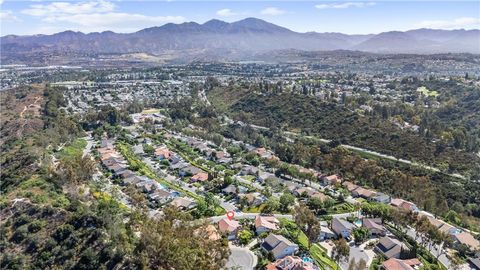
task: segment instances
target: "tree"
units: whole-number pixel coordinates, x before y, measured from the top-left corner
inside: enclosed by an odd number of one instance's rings
[[[289,207],[295,202],[295,198],[292,194],[288,193],[283,193],[280,197],[280,201],[279,199],[280,205],[280,211],[283,212],[287,212],[289,211]]]
[[[239,234],[239,241],[241,245],[246,245],[250,242],[253,237],[253,233],[249,230],[247,229],[243,229]]]
[[[353,232],[354,239],[356,244],[360,244],[364,242],[368,237],[369,236],[369,232],[367,228],[363,227],[359,227],[361,228],[354,229]]]
[[[181,212],[172,207],[164,207],[165,216],[159,220],[153,220],[141,215],[133,226],[137,227],[141,231],[139,242],[135,250],[134,258],[137,260],[138,268],[147,269],[222,269],[225,265],[230,253],[228,246],[228,242],[222,239],[216,240],[212,240],[205,236],[203,227],[208,224],[193,225],[191,216],[187,213]]]
[[[345,259],[349,257],[350,252],[350,248],[348,244],[345,239],[341,238],[340,239],[333,241],[334,245],[334,247],[332,251],[332,257],[337,263],[338,264]]]
[[[275,197],[271,196],[265,203],[265,204],[261,211],[263,213],[272,213],[279,209],[280,205],[280,200]]]
[[[325,210],[324,203],[320,198],[313,197],[308,200],[307,204],[310,208],[311,209],[318,215],[318,214],[322,214],[320,213]]]
[[[363,259],[362,259],[356,264],[356,268],[354,269],[359,270],[366,270],[367,268],[367,262]]]
[[[317,239],[319,235],[320,231],[320,222],[312,211],[304,204],[299,204],[301,205],[296,206],[294,216],[295,222],[299,227],[303,231],[304,231],[306,235],[309,240],[309,244]]]

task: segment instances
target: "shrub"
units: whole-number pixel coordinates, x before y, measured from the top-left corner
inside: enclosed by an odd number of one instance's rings
[[[36,220],[34,221],[28,225],[28,231],[31,233],[35,233],[41,230],[44,224],[42,224],[44,223],[38,220]]]

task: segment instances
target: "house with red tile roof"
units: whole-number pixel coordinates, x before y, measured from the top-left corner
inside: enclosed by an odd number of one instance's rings
[[[419,269],[422,265],[421,261],[416,258],[407,260],[402,260],[394,258],[393,258],[386,260],[382,265],[382,270],[412,270]]]
[[[191,181],[196,182],[200,181],[201,182],[207,181],[208,179],[208,173],[202,172],[200,172],[196,174],[191,177]]]
[[[273,216],[266,216],[258,215],[255,220],[256,233],[259,234],[266,232],[274,231],[279,229],[279,220],[277,219]]]
[[[236,239],[237,235],[238,232],[241,226],[239,222],[238,221],[233,219],[231,220],[227,218],[224,218],[218,222],[219,231],[227,235],[227,238],[230,240]]]

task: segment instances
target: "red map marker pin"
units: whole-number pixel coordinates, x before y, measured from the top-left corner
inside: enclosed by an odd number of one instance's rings
[[[235,214],[234,211],[228,211],[226,214],[227,218],[230,220],[232,220]]]

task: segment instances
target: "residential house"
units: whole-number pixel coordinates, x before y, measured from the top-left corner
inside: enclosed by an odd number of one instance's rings
[[[257,206],[263,203],[266,199],[264,196],[257,192],[253,192],[255,193],[240,194],[238,195],[240,199],[241,200],[245,200],[248,205],[251,206]]]
[[[402,258],[406,250],[408,253],[408,248],[401,242],[397,239],[386,236],[381,238],[375,248],[376,252],[380,253],[388,259],[393,258],[399,259]]]
[[[465,245],[471,249],[472,250],[478,250],[476,249],[480,248],[480,244],[479,240],[475,239],[470,233],[466,232],[462,232],[462,233],[455,234],[452,236],[454,243],[454,245],[458,246],[459,245]]]
[[[375,218],[376,219],[371,218],[367,219],[368,218],[364,218],[362,221],[362,227],[364,227],[368,229],[370,237],[371,236],[385,236],[387,232],[387,230],[382,224],[382,223],[381,219]]]
[[[321,180],[322,180],[323,185],[340,185],[342,181],[342,179],[339,175],[335,174],[334,175],[326,176],[322,176]]]
[[[192,165],[187,165],[187,166],[180,169],[179,173],[181,177],[183,177],[189,175],[194,175],[198,173],[203,172],[202,170]]]
[[[298,245],[293,243],[289,240],[284,237],[284,236],[271,233],[270,233],[264,240],[261,246],[265,251],[270,252],[272,253],[274,258],[276,259],[280,259],[285,257],[289,255],[293,255],[297,250],[298,252]]]
[[[376,195],[370,198],[371,201],[386,204],[390,204],[391,200],[391,196],[388,195],[380,192],[377,192]]]
[[[278,179],[274,174],[267,172],[259,172],[257,177],[257,181],[261,182],[259,183],[264,183],[267,179],[271,178],[274,179]]]
[[[273,216],[267,216],[257,215],[255,222],[256,232],[258,235],[264,232],[267,232],[274,231],[279,229],[279,220],[277,219]]]
[[[181,170],[189,166],[190,164],[182,160],[179,161],[174,163],[175,162],[171,162],[169,168],[170,166],[170,169],[174,170],[178,169],[179,171],[180,176],[184,176],[187,172],[184,172]]]
[[[320,192],[314,192],[311,196],[311,198],[315,198],[318,199],[323,202],[329,198],[330,197]]]
[[[337,174],[332,174],[334,175],[322,176],[321,175],[321,180],[323,185],[327,186],[331,186],[340,185],[342,182],[342,178]]]
[[[177,207],[182,210],[188,210],[193,208],[196,206],[196,202],[192,199],[185,197],[176,197],[171,203],[172,205]]]
[[[294,195],[299,197],[301,196],[305,196],[309,197],[316,193],[316,191],[309,187],[300,187],[293,191]]]
[[[227,239],[229,240],[233,240],[237,238],[237,234],[241,226],[239,222],[238,221],[233,219],[231,220],[227,218],[224,218],[218,222],[219,231],[227,235]]]
[[[191,177],[191,181],[196,182],[203,182],[208,180],[208,173],[201,171],[203,172],[199,172]]]
[[[331,226],[334,233],[339,237],[341,237],[345,239],[349,239],[354,228],[355,230],[355,225],[343,219],[337,218],[333,218],[332,221]]]
[[[240,172],[240,175],[257,175],[257,174],[259,171],[258,167],[253,166],[249,165],[247,165],[242,168]]]
[[[328,227],[328,223],[325,221],[321,221],[320,224],[320,229],[319,240],[322,241],[329,239],[332,239],[336,237],[336,234]]]
[[[225,194],[237,194],[237,187],[235,185],[231,184],[226,187],[222,189],[222,192]]]
[[[132,175],[123,179],[123,183],[126,185],[136,185],[138,183],[143,181],[142,177],[136,175]]]
[[[106,167],[111,171],[112,171],[116,174],[118,175],[119,174],[124,171],[128,169],[129,168],[125,165],[120,163],[116,163],[114,164]]]
[[[155,190],[157,189],[156,181],[155,183],[152,179],[148,179],[135,184],[135,186],[143,192],[146,193],[151,193]]]
[[[152,192],[149,196],[150,199],[162,204],[167,202],[175,197],[173,194],[163,189],[156,189],[156,190]]]
[[[447,235],[452,235],[456,234],[460,232],[460,230],[453,226],[441,220],[435,218],[435,217],[428,215],[426,215],[426,216],[430,223],[434,226],[440,231],[446,234]]]
[[[126,179],[124,178],[128,178],[135,175],[135,172],[132,171],[128,169],[126,170],[125,170],[119,173],[118,175],[123,178]]]
[[[412,211],[418,211],[418,209],[414,203],[406,201],[402,199],[398,199],[392,199],[390,203],[393,206],[402,209]]]
[[[175,164],[181,161],[182,159],[179,155],[172,152],[171,153],[169,160],[170,158],[170,164]]]
[[[343,187],[347,189],[350,193],[352,192],[359,187],[359,186],[349,181],[344,181],[342,184]]]
[[[369,199],[374,197],[377,194],[373,191],[369,190],[362,187],[359,187],[352,191],[352,196],[355,197],[360,197],[365,199]]]
[[[422,265],[421,261],[417,258],[405,260],[401,260],[396,258],[391,258],[383,262],[381,269],[384,270],[414,270],[419,269]]]
[[[162,160],[167,159],[167,160],[171,158],[172,154],[172,152],[168,150],[168,149],[164,147],[156,148],[154,154],[157,159]]]
[[[269,264],[265,266],[265,270],[310,270],[319,269],[315,266],[314,266],[312,262],[306,262],[301,258],[297,256],[287,256],[285,257]]]
[[[113,156],[109,156],[108,158],[102,160],[102,164],[107,167],[109,167],[115,164],[126,164],[125,160],[121,159],[123,158]]]

